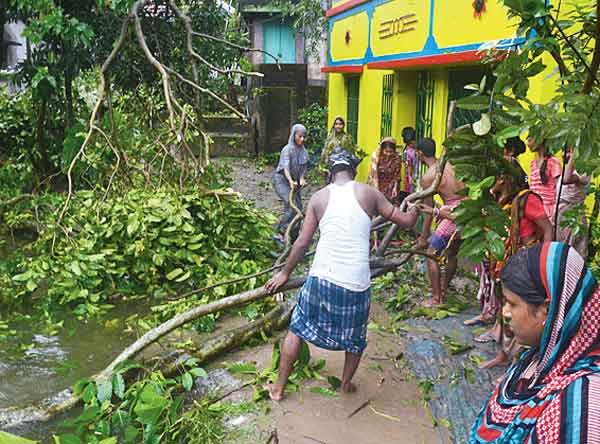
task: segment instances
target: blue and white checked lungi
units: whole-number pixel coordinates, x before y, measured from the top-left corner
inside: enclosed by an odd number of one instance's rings
[[[330,350],[343,350],[356,354],[361,354],[366,346],[367,325],[370,306],[370,289],[360,292],[354,292],[317,277],[310,276],[299,292],[298,303],[292,315],[289,330],[301,338],[313,344],[318,347]]]

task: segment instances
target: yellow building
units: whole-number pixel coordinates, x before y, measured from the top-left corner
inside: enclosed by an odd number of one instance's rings
[[[486,48],[515,49],[525,38],[516,35],[516,20],[508,20],[506,8],[497,0],[338,0],[327,12],[329,23],[329,43],[327,64],[323,71],[329,73],[328,99],[330,127],[336,115],[346,118],[347,128],[364,151],[373,152],[382,137],[391,135],[401,141],[400,133],[404,126],[416,127],[418,137],[433,137],[439,147],[445,138],[447,113],[449,101],[470,94],[463,86],[472,83],[479,83],[487,68],[481,63]],[[554,93],[557,77],[552,75],[551,67],[533,81],[530,90],[530,99],[542,103]],[[455,126],[478,120],[478,116],[468,115],[469,111],[457,110]],[[362,162],[358,177],[364,179],[368,172],[367,162]]]

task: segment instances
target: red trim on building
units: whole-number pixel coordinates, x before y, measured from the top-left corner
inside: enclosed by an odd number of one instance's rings
[[[363,73],[363,65],[346,65],[344,66],[328,66],[321,68],[321,72],[326,73]]]
[[[469,51],[436,55],[431,56],[417,57],[408,59],[394,60],[368,63],[368,68],[379,69],[389,69],[411,67],[431,65],[437,65],[468,62],[477,61],[481,61],[484,57],[486,53],[476,50]]]
[[[325,14],[326,16],[327,17],[331,17],[361,4],[365,3],[370,0],[350,0],[345,3],[327,10]]]

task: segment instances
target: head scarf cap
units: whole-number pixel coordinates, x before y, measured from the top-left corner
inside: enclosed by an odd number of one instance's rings
[[[295,136],[297,133],[301,133],[305,135],[307,134],[307,130],[305,126],[301,124],[294,124],[291,129],[289,137],[287,146],[292,147],[298,147],[301,145],[296,145],[295,140]]]
[[[386,137],[380,141],[380,146],[382,149],[384,145],[387,144],[393,145],[395,148],[397,145],[397,143],[395,138],[391,137]]]
[[[518,361],[509,368],[481,411],[472,428],[469,442],[473,444],[494,443],[527,444],[538,443],[551,444],[568,443],[589,444],[599,442],[600,413],[600,290],[594,277],[577,251],[565,244],[557,242],[547,242],[531,248],[521,250],[514,255],[515,263],[528,268],[528,273],[513,279],[512,273],[502,273],[503,285],[517,293],[522,290],[539,293],[536,298],[549,300],[548,311],[539,345],[533,347],[524,353]],[[529,366],[534,366],[531,379],[522,379]],[[523,280],[529,278],[532,282],[528,284]]]

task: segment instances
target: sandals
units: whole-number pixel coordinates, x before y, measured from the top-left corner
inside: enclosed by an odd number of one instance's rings
[[[478,315],[473,318],[465,320],[462,325],[469,326],[490,325],[494,323],[496,321],[493,319],[491,320],[485,319],[482,315]]]
[[[486,343],[495,342],[496,340],[492,333],[490,332],[486,332],[474,338],[474,342],[481,343]]]

